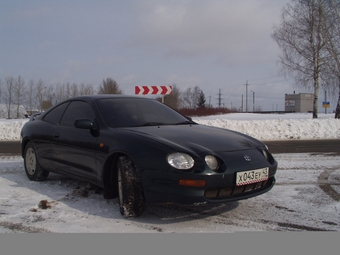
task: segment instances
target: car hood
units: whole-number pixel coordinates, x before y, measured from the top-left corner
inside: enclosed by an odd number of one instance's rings
[[[128,132],[133,132],[163,143],[169,146],[181,146],[181,147],[194,149],[196,152],[210,150],[216,152],[225,152],[243,150],[251,149],[265,145],[263,143],[251,137],[244,134],[226,129],[217,128],[203,125],[170,125],[168,126],[153,126],[133,128],[128,128]]]

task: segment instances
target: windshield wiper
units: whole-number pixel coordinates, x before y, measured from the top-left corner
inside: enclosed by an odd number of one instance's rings
[[[187,120],[189,121],[185,121],[174,124],[176,125],[180,125],[193,124],[197,124],[193,121]]]
[[[146,122],[148,123],[144,123],[140,125],[138,125],[139,127],[146,126],[156,126],[165,125],[165,123],[159,122]]]

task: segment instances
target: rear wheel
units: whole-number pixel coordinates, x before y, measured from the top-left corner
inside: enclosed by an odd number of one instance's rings
[[[32,181],[41,181],[45,180],[48,176],[49,172],[42,169],[38,161],[38,159],[36,153],[35,148],[32,142],[30,142],[26,145],[24,153],[24,165],[26,174],[28,178]]]
[[[118,193],[120,210],[121,214],[125,217],[137,217],[143,214],[145,207],[145,200],[141,181],[140,174],[137,168],[134,163],[129,157],[125,156],[121,156],[118,160],[117,166],[118,172]]]

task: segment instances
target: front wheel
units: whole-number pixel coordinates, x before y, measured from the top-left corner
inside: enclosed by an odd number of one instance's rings
[[[41,181],[45,180],[48,176],[49,172],[42,169],[38,161],[38,159],[36,153],[35,148],[32,142],[30,142],[26,145],[24,153],[24,165],[26,174],[28,178],[32,181]]]
[[[124,217],[137,217],[142,215],[145,209],[145,200],[141,181],[140,174],[137,168],[133,162],[129,157],[125,156],[121,156],[118,160],[117,166],[118,172],[118,196],[119,200],[120,212]]]

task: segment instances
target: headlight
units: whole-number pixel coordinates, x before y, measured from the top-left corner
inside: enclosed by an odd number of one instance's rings
[[[269,161],[269,156],[267,150],[263,150],[263,154],[268,161]]]
[[[205,161],[211,170],[216,170],[219,166],[218,160],[213,156],[212,155],[208,155],[205,157]]]
[[[264,156],[270,164],[274,164],[275,161],[273,157],[268,150],[264,149],[263,148],[262,152]]]
[[[194,164],[194,160],[193,159],[190,155],[183,153],[173,153],[169,155],[168,154],[167,160],[169,164],[173,167],[177,169],[183,170],[187,170],[192,168]]]

